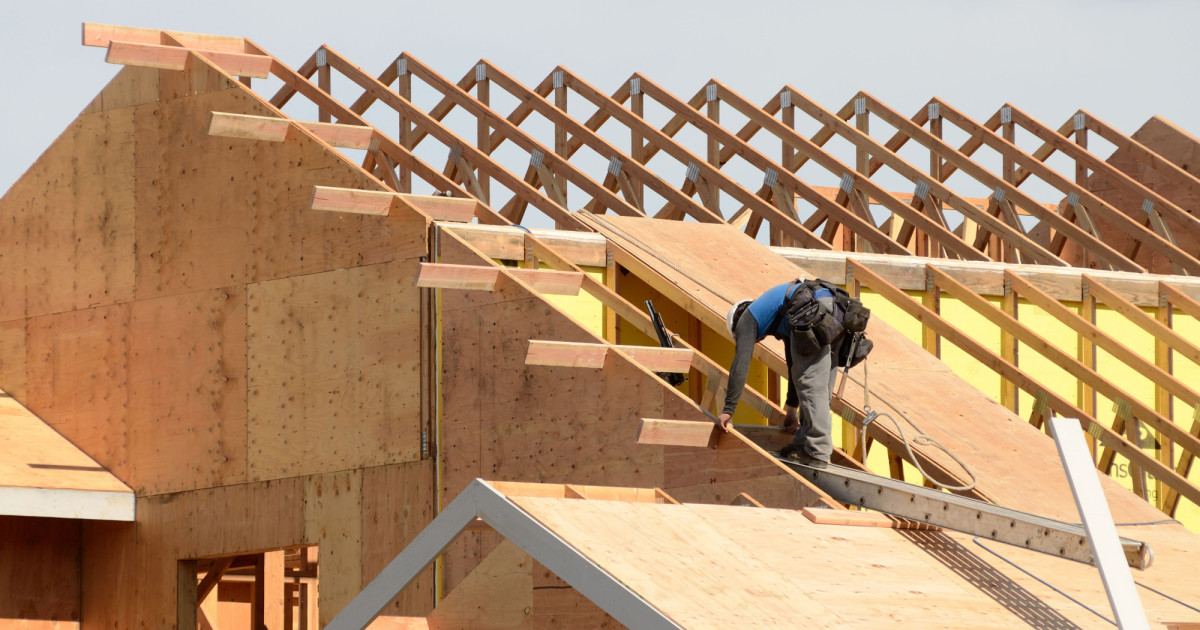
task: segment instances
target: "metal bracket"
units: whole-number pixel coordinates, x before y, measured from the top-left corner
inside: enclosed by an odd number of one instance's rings
[[[482,82],[487,80],[486,65],[483,63],[479,63],[475,68],[475,80],[478,82]]]
[[[778,181],[778,172],[771,168],[767,168],[764,173],[764,178],[763,185],[768,188],[773,189]]]
[[[849,173],[843,173],[839,185],[840,189],[848,194],[852,193],[855,180]]]
[[[1142,206],[1142,210],[1148,215],[1153,214],[1155,207],[1155,203],[1148,199],[1144,199]]]
[[[559,89],[564,87],[564,73],[562,69],[555,69],[552,74],[552,88]]]
[[[1012,107],[1008,105],[1004,105],[1000,110],[1000,120],[1001,124],[1012,124]]]
[[[405,76],[409,74],[407,61],[407,58],[402,57],[396,60],[396,68],[398,77]]]
[[[629,89],[632,96],[640,95],[642,93],[640,77],[634,77],[629,80]]]
[[[1079,112],[1074,115],[1073,120],[1073,127],[1075,131],[1079,131],[1085,129],[1086,125],[1086,116],[1083,112]]]
[[[377,137],[372,137],[369,142],[367,151],[374,152],[380,150],[380,139]]]
[[[713,83],[709,83],[706,87],[706,101],[710,102],[718,100],[718,93],[717,85]]]
[[[914,195],[918,198],[924,200],[927,198],[929,191],[929,183],[923,179],[918,179],[915,189]]]
[[[785,89],[779,94],[780,100],[780,104],[781,108],[786,108],[792,106],[792,94],[790,89]]]
[[[1031,411],[1039,415],[1045,415],[1048,408],[1049,397],[1048,393],[1043,390],[1039,389],[1035,396]]]
[[[993,192],[993,197],[997,203],[1002,203],[1005,198],[1005,192],[1003,188],[997,186]]]
[[[1103,430],[1098,423],[1093,421],[1088,423],[1086,430],[1087,433],[1097,440],[1101,439],[1103,434]]]
[[[866,97],[859,97],[854,99],[854,107],[855,115],[863,115],[867,113],[866,102]]]
[[[321,46],[316,52],[316,67],[320,68],[327,66],[327,52],[325,48]]]
[[[456,144],[450,147],[448,156],[448,160],[456,162],[460,158],[462,157],[462,147]]]
[[[615,177],[619,177],[623,168],[623,162],[615,155],[610,158],[608,166],[608,172]]]
[[[1002,291],[1004,296],[1012,295],[1013,291],[1012,288],[1011,279],[1005,277],[1002,282]]]
[[[1118,396],[1113,402],[1113,410],[1117,416],[1128,421],[1132,419],[1132,406],[1130,402]]]
[[[936,120],[940,118],[940,110],[939,103],[930,103],[927,108],[929,121]]]
[[[689,162],[688,165],[685,176],[686,178],[694,183],[698,181],[697,180],[699,175],[699,167],[693,162]]]
[[[538,149],[533,149],[531,153],[530,164],[531,167],[537,169],[542,167],[544,160],[545,155]]]
[[[1067,199],[1067,205],[1074,207],[1078,206],[1079,200],[1079,194],[1073,191],[1068,194]]]
[[[864,417],[862,423],[862,427],[864,430],[874,421],[881,415],[877,412],[872,410],[867,412]]]

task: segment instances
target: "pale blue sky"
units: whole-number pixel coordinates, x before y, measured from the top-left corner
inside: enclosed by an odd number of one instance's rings
[[[563,64],[608,93],[637,70],[686,99],[714,76],[760,104],[787,82],[830,109],[840,108],[858,89],[868,90],[908,116],[936,94],[977,119],[986,119],[1008,100],[1056,128],[1081,106],[1129,133],[1155,113],[1200,136],[1196,71],[1200,3],[1177,1],[1033,1],[997,2],[933,0],[832,2],[700,1],[687,3],[619,0],[589,3],[543,1],[426,3],[276,2],[209,0],[202,2],[45,0],[41,2],[0,2],[0,45],[6,68],[0,90],[0,191],[7,189],[119,69],[104,62],[104,50],[80,46],[80,23],[88,21],[250,37],[290,65],[297,66],[324,42],[376,74],[402,50],[412,53],[455,81],[484,56],[529,85],[536,84],[557,64]]]

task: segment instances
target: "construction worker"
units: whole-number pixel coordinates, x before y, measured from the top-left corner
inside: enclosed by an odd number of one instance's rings
[[[731,307],[727,315],[727,327],[736,342],[735,356],[730,368],[724,409],[718,418],[720,427],[728,433],[732,417],[745,384],[754,346],[769,334],[784,341],[789,383],[785,409],[785,431],[795,432],[792,444],[780,453],[808,465],[822,468],[828,465],[832,451],[832,420],[829,405],[835,381],[837,356],[831,350],[840,340],[833,339],[826,343],[801,343],[792,341],[793,327],[785,313],[788,303],[803,286],[799,281],[773,287],[754,300],[742,300]],[[811,293],[819,307],[818,313],[833,313],[834,293],[826,288],[818,288]]]

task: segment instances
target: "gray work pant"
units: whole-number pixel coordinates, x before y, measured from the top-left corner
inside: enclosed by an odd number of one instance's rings
[[[795,345],[788,343],[792,364],[790,372],[798,398],[799,427],[792,442],[802,452],[813,458],[828,462],[833,451],[830,403],[837,374],[836,362],[837,358],[829,345],[822,346],[818,351],[805,355],[796,352]],[[833,310],[833,298],[819,298],[819,302],[826,310]]]

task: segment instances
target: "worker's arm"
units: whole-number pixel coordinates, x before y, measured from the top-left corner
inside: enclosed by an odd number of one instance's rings
[[[756,320],[748,312],[739,317],[734,330],[735,336],[735,353],[733,361],[730,367],[724,408],[718,419],[722,429],[728,431],[731,419],[746,382],[754,347],[758,338],[758,329]]]

